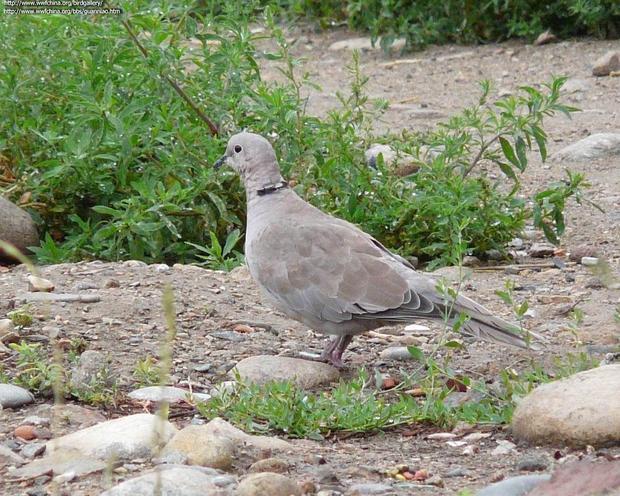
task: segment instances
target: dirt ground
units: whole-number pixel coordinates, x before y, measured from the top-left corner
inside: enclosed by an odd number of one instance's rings
[[[209,391],[240,359],[259,354],[297,355],[301,351],[320,350],[325,338],[265,307],[244,268],[228,274],[179,265],[167,271],[140,264],[93,262],[42,267],[41,274],[56,283],[56,292],[100,295],[100,303],[73,303],[31,304],[36,320],[27,333],[30,338],[45,341],[51,327],[58,327],[61,338],[83,338],[91,349],[107,352],[126,392],[132,390],[132,372],[137,361],[149,355],[158,356],[165,330],[161,307],[162,290],[167,284],[174,288],[177,314],[178,335],[174,347],[173,384],[185,387],[191,382],[194,391]],[[552,75],[562,74],[584,81],[587,89],[566,95],[566,101],[583,109],[570,120],[562,116],[549,119],[545,126],[550,137],[549,155],[591,133],[620,131],[620,78],[595,78],[590,74],[593,61],[609,49],[620,49],[620,42],[579,40],[536,47],[515,42],[473,47],[450,46],[432,47],[418,53],[391,58],[378,51],[362,52],[363,72],[370,77],[368,88],[371,97],[385,98],[393,105],[376,128],[380,130],[426,130],[478,99],[476,80],[491,79],[499,92],[512,91],[520,85],[549,81]],[[613,313],[620,302],[620,292],[597,285],[587,268],[573,263],[560,270],[546,260],[525,260],[549,266],[522,270],[510,275],[503,270],[472,270],[464,292],[507,318],[510,310],[494,295],[508,277],[515,281],[518,298],[527,298],[533,313],[525,325],[548,338],[549,347],[541,352],[525,352],[487,343],[474,343],[454,359],[457,370],[496,381],[501,368],[523,364],[532,357],[546,364],[554,357],[585,349],[603,351],[620,343],[620,330]],[[426,439],[428,428],[417,434],[400,430],[322,442],[294,441],[300,447],[290,457],[293,467],[290,475],[298,481],[337,478],[345,489],[355,482],[384,480],[384,471],[402,463],[441,476],[445,487],[424,486],[398,489],[398,494],[451,495],[463,488],[477,488],[503,477],[519,474],[515,463],[531,454],[547,456],[550,469],[568,455],[583,456],[585,451],[574,452],[562,446],[537,447],[518,444],[516,453],[499,456],[490,454],[500,439],[511,439],[509,431],[495,427],[490,437],[475,443],[474,454],[462,455],[462,448]],[[571,164],[550,160],[544,165],[534,157],[524,180],[526,193],[549,181],[562,178],[565,166],[585,173],[592,186],[587,193],[605,212],[570,204],[567,213],[567,230],[562,246],[568,253],[585,244],[605,258],[616,275],[620,274],[620,155],[603,160]],[[303,66],[322,87],[310,93],[309,111],[321,115],[338,104],[334,93],[348,86],[345,66],[350,60],[350,51],[328,51],[331,42],[353,36],[343,30],[324,34],[298,33],[297,53],[306,59]],[[390,342],[367,335],[358,337],[345,357],[349,368],[343,375],[352,375],[359,366],[395,373],[415,366],[405,362],[385,363],[378,355]],[[27,292],[26,271],[22,266],[0,270],[0,318],[20,302],[19,294]],[[38,399],[36,404],[17,411],[0,411],[0,443],[12,439],[14,427],[50,400]],[[233,342],[218,333],[238,321],[270,323],[276,333],[258,328]],[[106,482],[98,475],[81,478],[70,486],[73,495],[97,495]],[[585,318],[576,335],[570,329],[565,305],[577,303]],[[8,483],[0,470],[0,494],[25,494],[26,484]],[[128,401],[102,415],[113,416],[141,411],[143,407]],[[187,424],[195,412],[185,410],[173,419],[180,427]],[[276,79],[275,68],[265,61],[265,79]],[[12,358],[0,357],[6,368],[13,366]],[[196,372],[196,366],[210,364],[208,372]],[[104,287],[110,279],[118,280],[118,287]],[[448,476],[460,467],[463,475]],[[318,466],[317,454],[326,462]],[[607,452],[618,455],[619,447]],[[403,59],[417,59],[405,64]]]

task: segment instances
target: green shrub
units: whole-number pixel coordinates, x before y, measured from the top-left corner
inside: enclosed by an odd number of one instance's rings
[[[388,46],[397,37],[406,37],[409,47],[417,47],[432,43],[444,43],[448,42],[471,43],[483,41],[496,41],[514,37],[533,38],[547,28],[560,37],[583,35],[614,38],[620,35],[620,3],[614,0],[555,0],[544,2],[536,0],[493,0],[485,2],[477,2],[469,0],[451,0],[440,2],[432,0],[348,0],[344,2],[307,0],[279,0],[280,8],[290,15],[308,17],[319,20],[323,26],[346,21],[351,28],[370,32],[375,39],[381,37],[381,45]]]
[[[539,89],[524,87],[520,95],[488,103],[489,86],[484,83],[480,104],[467,109],[428,135],[385,136],[380,139],[415,155],[423,144],[436,150],[433,160],[421,159],[421,171],[401,179],[379,164],[379,173],[365,164],[364,149],[378,139],[372,135],[372,124],[386,107],[385,102],[370,102],[363,91],[367,78],[360,72],[357,54],[349,66],[351,84],[349,92],[338,95],[342,105],[322,119],[306,115],[302,88],[313,82],[298,70],[288,42],[269,9],[265,11],[266,34],[253,34],[248,26],[253,4],[233,12],[235,6],[191,10],[164,2],[139,2],[124,6],[140,44],[148,51],[145,59],[116,18],[86,19],[59,16],[0,18],[0,50],[6,54],[0,68],[0,153],[15,179],[8,189],[14,198],[31,198],[25,206],[35,213],[45,232],[41,246],[34,249],[40,262],[54,263],[64,260],[90,258],[204,263],[211,267],[230,269],[243,259],[236,250],[246,217],[243,193],[237,177],[232,171],[215,172],[210,165],[222,152],[228,134],[244,128],[271,137],[285,176],[295,181],[298,193],[319,207],[358,224],[402,255],[415,255],[440,263],[452,263],[462,252],[483,253],[492,248],[501,250],[533,214],[519,198],[519,176],[526,171],[528,151],[536,146],[543,159],[546,155],[544,116],[575,110],[560,104],[561,77]],[[580,180],[566,188],[560,183],[537,199],[536,222],[549,237],[561,235],[565,201],[579,193]],[[260,56],[278,61],[284,82],[268,84],[261,79],[257,60]],[[208,127],[167,81],[177,80],[187,96],[220,127],[220,136],[213,137]],[[481,163],[495,164],[512,185],[508,189],[477,166]],[[261,54],[254,45],[260,37],[269,37],[277,44],[274,52]]]

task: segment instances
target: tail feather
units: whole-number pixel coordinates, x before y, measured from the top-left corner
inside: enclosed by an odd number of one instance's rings
[[[535,350],[541,349],[540,345],[544,340],[541,336],[537,334],[509,323],[495,316],[478,315],[465,322],[462,328],[463,333],[477,338],[499,342],[523,348]]]

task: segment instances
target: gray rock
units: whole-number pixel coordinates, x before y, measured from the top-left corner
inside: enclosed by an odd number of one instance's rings
[[[547,474],[542,474],[538,475],[528,475],[512,477],[490,485],[478,492],[475,496],[524,496],[527,494],[538,485],[550,479],[551,476]]]
[[[238,496],[301,496],[301,491],[298,485],[292,479],[277,473],[262,472],[247,476],[238,486],[236,494]]]
[[[310,388],[337,381],[340,376],[339,370],[325,363],[286,357],[267,355],[259,355],[244,359],[236,365],[230,374],[233,378],[237,372],[243,381],[251,383],[264,384],[270,381],[292,381],[298,386],[304,388]]]
[[[532,472],[537,471],[542,471],[547,469],[549,465],[549,461],[545,456],[539,455],[526,455],[517,461],[516,468],[520,471],[528,471]]]
[[[268,472],[283,473],[287,473],[290,467],[288,462],[282,459],[270,457],[271,458],[265,458],[257,461],[250,466],[248,471],[251,473]]]
[[[72,303],[76,302],[85,303],[95,303],[101,301],[101,296],[94,294],[84,294],[62,293],[44,293],[39,292],[35,293],[21,293],[16,296],[16,300],[20,302],[63,302]]]
[[[88,457],[85,457],[83,453],[74,449],[68,450],[58,451],[52,454],[39,459],[35,460],[21,468],[9,472],[9,477],[14,479],[23,480],[33,479],[48,474],[58,475],[73,471],[77,477],[104,470],[108,466],[106,462]]]
[[[20,452],[22,456],[28,459],[34,458],[44,453],[46,448],[44,443],[32,442],[34,443],[25,444],[22,448]]]
[[[157,402],[166,401],[169,403],[180,403],[188,401],[188,399],[196,401],[207,401],[212,397],[208,394],[202,393],[190,393],[190,391],[179,388],[168,386],[150,386],[135,390],[129,393],[128,397],[135,400]]]
[[[534,258],[542,258],[554,255],[555,248],[553,245],[546,243],[533,243],[528,252],[529,255]]]
[[[39,238],[35,223],[27,212],[0,196],[0,239],[13,245],[21,252],[25,254],[29,254],[28,247],[39,245]],[[0,259],[15,261],[13,256],[9,256],[6,252],[0,249]]]
[[[566,464],[557,469],[549,480],[538,485],[533,493],[527,493],[531,496],[585,496],[620,495],[620,459],[605,461],[592,461],[584,460]]]
[[[471,471],[463,467],[456,467],[444,474],[445,478],[466,477],[470,475],[471,475]]]
[[[3,444],[0,444],[0,469],[4,464],[19,465],[23,465],[27,461],[11,449]]]
[[[463,257],[462,264],[465,267],[475,267],[480,265],[480,260],[479,258],[475,256],[468,255]]]
[[[47,445],[48,452],[76,449],[88,456],[100,459],[108,459],[113,456],[120,459],[150,458],[152,454],[152,449],[159,444],[166,444],[178,430],[171,423],[151,414],[136,414],[107,421],[49,441]]]
[[[76,366],[72,371],[71,378],[71,383],[73,387],[79,390],[89,390],[95,384],[100,385],[111,386],[114,381],[110,369],[109,362],[105,355],[99,351],[87,350],[82,353]]]
[[[102,493],[101,496],[151,496],[156,493],[162,496],[232,496],[232,486],[219,486],[214,483],[214,478],[218,476],[218,471],[202,467],[170,466],[163,465],[148,473],[126,481]],[[155,492],[156,486],[159,486],[159,492]]]
[[[34,400],[34,396],[27,390],[19,386],[1,383],[0,386],[0,406],[4,408],[17,408],[24,405],[32,403]]]
[[[405,361],[414,360],[414,358],[408,350],[407,346],[396,346],[394,347],[389,347],[385,349],[380,353],[380,357],[386,360]]]
[[[355,496],[378,495],[396,495],[397,493],[393,487],[385,484],[377,483],[359,483],[353,485],[348,488],[345,494],[348,496]]]
[[[534,443],[550,443],[577,446],[614,444],[620,442],[620,368],[620,364],[612,364],[581,372],[567,378],[539,386],[520,401],[514,413],[512,421],[512,430],[515,437]]]
[[[620,51],[609,51],[595,61],[592,71],[593,76],[608,76],[611,72],[620,70]]]
[[[364,51],[381,49],[379,41],[377,41],[374,45],[369,37],[361,37],[357,38],[353,38],[332,43],[327,49],[331,51],[350,50],[357,50]],[[406,45],[406,41],[403,37],[395,40],[391,47],[392,50],[401,50]]]
[[[593,134],[566,147],[552,156],[555,160],[584,161],[593,159],[609,157],[620,154],[620,133],[599,133]]]
[[[164,457],[175,453],[179,453],[187,457],[187,462],[192,465],[198,465],[225,470],[229,469],[232,465],[235,454],[235,447],[232,441],[224,435],[220,436],[216,435],[204,425],[190,425],[175,434],[173,438],[167,443],[161,453]]]

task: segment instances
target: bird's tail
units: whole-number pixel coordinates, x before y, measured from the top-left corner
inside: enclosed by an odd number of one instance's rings
[[[541,336],[537,334],[509,323],[495,316],[477,315],[469,318],[463,325],[461,330],[464,334],[490,341],[495,341],[523,348],[537,350],[542,349],[540,345],[544,340]]]

